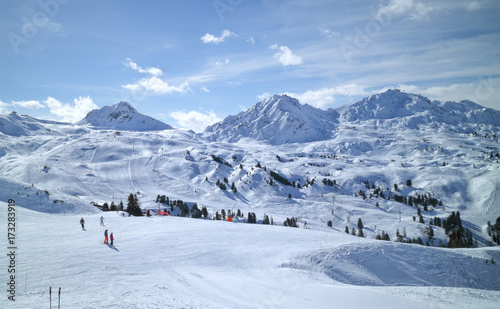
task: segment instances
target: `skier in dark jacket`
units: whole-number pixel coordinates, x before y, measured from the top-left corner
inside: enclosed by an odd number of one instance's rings
[[[84,229],[84,225],[85,221],[84,222],[83,216],[80,221],[80,223],[82,227],[82,229]]]
[[[113,246],[114,237],[112,232],[110,235],[110,242],[111,240],[110,245]]]
[[[108,229],[106,229],[104,233],[105,238],[104,243],[104,244],[108,244]]]

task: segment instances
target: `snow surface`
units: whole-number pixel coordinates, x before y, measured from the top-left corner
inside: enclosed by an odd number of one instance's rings
[[[496,308],[500,300],[499,266],[484,263],[486,259],[500,260],[498,247],[486,247],[492,240],[486,231],[486,223],[500,216],[500,179],[498,111],[483,108],[471,102],[436,102],[412,94],[391,91],[327,112],[318,110],[285,96],[274,96],[257,104],[247,112],[229,118],[201,134],[177,129],[157,130],[148,117],[135,112],[119,114],[131,116],[106,119],[115,111],[131,111],[126,103],[92,112],[79,124],[57,123],[14,114],[0,115],[0,201],[16,200],[18,225],[18,299],[12,308],[34,308],[48,300],[48,287],[62,287],[65,308],[329,308],[333,307],[388,308]],[[101,212],[89,203],[126,203],[129,193],[137,194],[142,209],[157,210],[156,196],[162,195],[207,208],[211,216],[222,210],[241,210],[240,223],[171,217],[123,218],[114,213],[104,213],[108,228],[115,233],[117,250],[101,245],[102,229],[98,224]],[[436,247],[447,242],[444,229],[434,226],[435,240],[428,239],[425,232],[434,217],[445,218],[459,210],[463,224],[472,231],[479,248],[454,250]],[[365,187],[366,182],[380,188],[386,196],[425,194],[442,201],[443,205],[422,213],[425,223],[414,221],[417,211],[415,207],[374,196],[365,200],[358,196],[360,189],[368,196],[374,191]],[[384,230],[394,242],[397,229],[411,239],[419,237],[430,247],[374,240]],[[265,213],[279,226],[244,224],[248,212],[255,212],[260,224]],[[345,227],[356,228],[359,217],[363,220],[365,239],[344,234]],[[270,170],[298,185],[288,186],[272,180]],[[281,226],[283,221],[291,216],[298,218],[300,229]],[[83,215],[87,222],[87,231],[81,231],[78,221]],[[6,207],[1,206],[1,220],[7,222]],[[228,180],[226,192],[215,185]],[[335,180],[335,186],[324,185],[322,179]],[[7,265],[7,255],[1,255],[1,265]],[[0,307],[5,307],[6,296],[0,300]],[[234,182],[237,192],[228,190]]]
[[[500,298],[500,286],[499,265],[485,264],[484,259],[500,260],[499,247],[491,248],[451,250],[378,241],[322,231],[171,217],[122,217],[115,212],[105,213],[105,227],[99,225],[99,214],[85,216],[85,231],[79,226],[80,215],[57,215],[40,213],[16,206],[17,245],[16,258],[16,302],[8,301],[5,290],[1,300],[2,308],[44,308],[49,306],[49,287],[52,287],[52,307],[56,305],[58,288],[61,287],[61,308],[403,308],[497,308]],[[104,228],[114,233],[115,240],[114,247],[102,244]],[[1,203],[0,221],[7,222],[6,203]],[[7,269],[7,256],[2,254],[0,262]],[[2,282],[7,282],[6,270],[2,274]],[[2,247],[6,248],[6,237],[2,237]]]

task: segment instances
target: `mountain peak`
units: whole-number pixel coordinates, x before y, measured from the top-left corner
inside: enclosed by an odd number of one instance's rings
[[[433,101],[424,96],[417,94],[403,92],[396,89],[391,89],[382,93],[374,94],[361,100],[336,109],[341,115],[340,117],[341,121],[383,121],[389,125],[403,125],[412,128],[417,129],[419,125],[428,123],[459,125],[465,123],[471,123],[473,124],[482,123],[494,125],[500,125],[500,112],[492,109],[488,109],[478,104],[466,100],[459,102],[443,102],[435,100]]]
[[[306,104],[304,105],[300,104],[298,100],[287,95],[273,95],[257,103],[248,110],[237,115],[227,117],[223,121],[208,127],[203,134],[207,138],[213,140],[221,140],[235,142],[243,138],[248,137],[267,142],[274,145],[289,143],[304,142],[316,140],[323,140],[330,137],[338,117],[338,113],[332,110],[327,111],[323,111]]]
[[[165,130],[172,129],[172,127],[151,117],[139,113],[129,102],[122,101],[117,104],[110,106],[105,106],[99,109],[96,109],[88,113],[86,117],[77,124],[89,124],[93,126],[109,129],[139,131],[144,131]]]

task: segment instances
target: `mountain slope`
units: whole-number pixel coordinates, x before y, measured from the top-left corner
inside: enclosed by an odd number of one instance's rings
[[[203,136],[210,140],[215,141],[237,142],[243,138],[251,138],[269,143],[275,145],[289,143],[308,142],[318,140],[322,140],[330,138],[332,133],[336,126],[338,115],[335,111],[331,110],[325,112],[308,105],[302,105],[297,100],[286,95],[274,95],[256,104],[248,110],[237,115],[233,116],[229,116],[221,122],[208,127],[203,133]]]
[[[100,109],[94,110],[88,113],[86,117],[77,124],[81,125],[88,124],[100,128],[120,130],[143,131],[170,130],[172,127],[151,117],[141,114],[128,103],[126,102],[121,102],[111,106],[106,106]]]
[[[49,134],[54,133],[45,125],[59,125],[61,126],[66,124],[56,122],[38,119],[25,115],[18,115],[15,111],[7,115],[0,115],[0,133],[16,137],[40,134]]]
[[[58,287],[61,287],[60,308],[218,308],[384,308],[388,309],[453,308],[497,308],[500,301],[498,265],[486,264],[484,260],[500,260],[500,248],[459,249],[453,250],[371,240],[339,233],[283,227],[170,217],[123,217],[114,212],[84,216],[85,231],[79,225],[80,215],[51,215],[27,210],[18,205],[15,212],[21,227],[16,235],[15,278],[16,301],[7,300],[9,284],[5,287],[2,303],[4,308],[42,308],[49,304],[49,287],[52,287],[52,309],[59,303]],[[114,247],[103,245],[103,233],[106,228],[115,235]],[[10,257],[3,253],[0,262],[7,269]],[[3,223],[8,221],[7,211],[1,211],[0,219]],[[0,244],[7,249],[7,237],[3,237]],[[103,214],[105,226],[98,224]],[[1,209],[7,209],[6,203],[0,202]]]

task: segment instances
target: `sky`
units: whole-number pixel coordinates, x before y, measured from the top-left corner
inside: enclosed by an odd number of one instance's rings
[[[132,104],[138,111],[176,127],[190,129],[200,132],[207,126],[245,110],[269,95],[287,94],[320,109],[334,108],[390,88],[397,88],[438,100],[469,100],[500,111],[500,2],[495,0],[445,0],[441,1],[409,0],[346,1],[317,0],[313,1],[279,0],[136,1],[54,0],[20,1],[0,0],[0,113],[17,112],[39,118],[70,122],[80,121],[90,110],[126,101]]]

